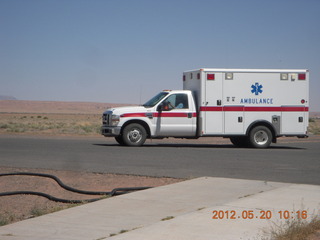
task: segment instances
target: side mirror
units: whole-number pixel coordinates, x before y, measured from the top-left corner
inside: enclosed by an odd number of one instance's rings
[[[159,112],[163,111],[163,107],[164,109],[163,104],[164,103],[160,103],[157,107],[157,111]]]
[[[164,101],[165,102],[160,103],[157,108],[157,111],[161,111],[159,112],[164,111],[170,111],[171,110],[169,106],[168,102]]]

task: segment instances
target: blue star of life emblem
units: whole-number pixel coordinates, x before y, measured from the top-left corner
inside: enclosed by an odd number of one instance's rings
[[[261,85],[262,84],[256,83],[250,87],[253,89],[250,91],[256,95],[260,95],[258,94],[263,92],[263,89],[262,91],[263,86]]]

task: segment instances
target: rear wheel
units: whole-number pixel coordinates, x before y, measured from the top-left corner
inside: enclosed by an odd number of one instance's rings
[[[249,134],[249,142],[252,147],[257,148],[268,148],[270,145],[272,141],[272,134],[269,128],[268,128],[264,126],[257,126],[252,129]]]
[[[133,123],[126,126],[123,131],[122,136],[123,143],[128,146],[139,146],[143,145],[146,139],[147,135],[147,133],[145,129],[142,125],[135,123]]]

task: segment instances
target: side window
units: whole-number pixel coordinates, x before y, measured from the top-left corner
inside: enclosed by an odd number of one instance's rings
[[[172,94],[174,95],[170,95],[165,101],[166,104],[168,108],[168,110],[177,109],[187,109],[189,108],[188,103],[188,96],[185,94]]]

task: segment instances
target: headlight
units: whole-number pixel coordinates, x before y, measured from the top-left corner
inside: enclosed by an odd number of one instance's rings
[[[118,115],[112,115],[111,120],[111,125],[113,126],[117,126],[120,120],[120,116]]]

